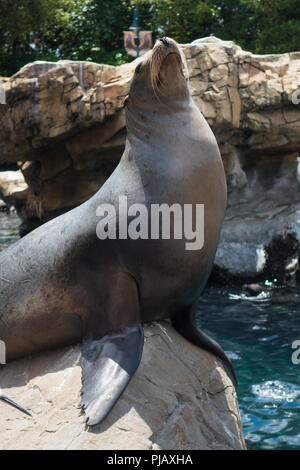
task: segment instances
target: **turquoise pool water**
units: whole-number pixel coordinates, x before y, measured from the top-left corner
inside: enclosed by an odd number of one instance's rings
[[[300,288],[277,287],[268,292],[263,292],[257,297],[250,297],[239,289],[223,289],[209,288],[205,290],[198,307],[197,319],[203,330],[219,341],[233,362],[239,384],[237,391],[247,449],[300,449],[300,365],[293,365],[292,355],[295,350],[291,346],[294,340],[300,340]]]
[[[9,214],[0,211],[0,251],[1,251],[17,240],[19,239],[19,232],[18,228],[21,222],[18,216],[13,212]]]
[[[300,365],[293,365],[291,358],[294,351],[291,346],[294,340],[300,339],[300,288],[277,287],[256,297],[250,297],[237,288],[217,288],[209,287],[204,292],[198,307],[197,320],[202,329],[219,341],[232,360],[239,383],[238,396],[246,442],[248,449],[300,449]],[[16,214],[8,215],[0,212],[0,250],[5,248],[18,239],[18,226],[20,221]]]

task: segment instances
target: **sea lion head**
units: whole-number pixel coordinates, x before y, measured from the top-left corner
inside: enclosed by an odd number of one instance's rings
[[[162,104],[170,106],[175,103],[181,102],[187,99],[189,93],[184,73],[184,66],[182,58],[182,54],[176,41],[168,37],[164,37],[156,41],[152,50],[145,54],[141,60],[137,64],[131,84],[129,94],[125,104],[135,106],[139,108],[148,109],[155,108],[160,104]]]

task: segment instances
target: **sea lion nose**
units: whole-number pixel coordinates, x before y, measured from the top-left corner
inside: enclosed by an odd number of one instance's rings
[[[166,47],[170,47],[168,46],[170,45],[167,38],[165,37],[159,39]]]

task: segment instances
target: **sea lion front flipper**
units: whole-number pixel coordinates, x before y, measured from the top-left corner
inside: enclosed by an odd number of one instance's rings
[[[195,319],[196,308],[197,308],[199,298],[197,298],[195,302],[185,311],[174,315],[171,319],[173,327],[183,336],[187,339],[192,343],[212,353],[216,356],[220,358],[225,366],[228,370],[236,388],[238,384],[237,380],[232,363],[220,345],[215,340],[211,338],[200,329],[196,324]]]
[[[80,405],[85,411],[87,418],[87,424],[90,426],[96,425],[102,421],[116,402],[124,390],[137,368],[141,359],[143,347],[143,330],[141,324],[135,326],[129,327],[118,333],[105,336],[98,340],[87,339],[83,341],[82,348],[82,380],[83,384],[82,391],[82,397]]]
[[[82,344],[82,357],[81,361],[82,371],[82,397],[80,405],[85,411],[87,418],[87,424],[91,426],[98,424],[103,420],[124,390],[137,368],[141,359],[143,348],[143,331],[140,321],[140,312],[138,288],[136,280],[127,272],[120,269],[110,275],[110,289],[103,299],[98,311],[91,316],[86,329],[85,338]],[[106,332],[102,333],[104,323]]]

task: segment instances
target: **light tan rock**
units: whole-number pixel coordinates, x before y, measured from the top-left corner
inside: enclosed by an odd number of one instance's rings
[[[6,171],[0,172],[0,198],[9,206],[14,206],[18,205],[18,201],[25,200],[28,186],[25,181],[22,173],[19,169],[18,171]]]
[[[128,450],[161,449],[165,450],[202,449],[244,449],[245,446],[236,396],[233,386],[218,360],[210,354],[192,345],[185,340],[166,322],[148,324],[145,328],[145,343],[141,364],[126,390],[104,422],[90,430],[86,429],[84,416],[77,406],[80,396],[81,381],[80,356],[80,347],[76,346],[56,351],[44,353],[10,363],[0,370],[0,384],[5,394],[20,403],[32,412],[34,418],[29,418],[13,408],[1,402],[0,425],[1,432],[0,449],[69,449]]]

